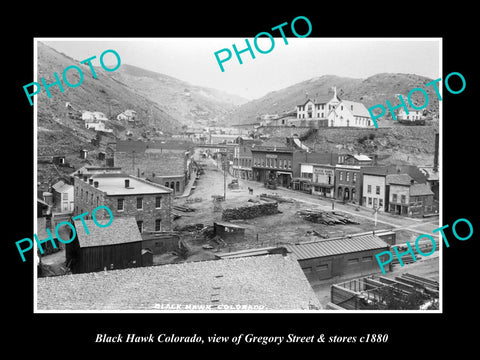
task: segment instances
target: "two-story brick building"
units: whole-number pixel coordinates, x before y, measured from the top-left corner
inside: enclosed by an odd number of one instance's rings
[[[234,176],[241,179],[251,180],[253,179],[252,166],[252,153],[251,148],[261,144],[262,142],[261,140],[249,139],[239,137],[235,140],[235,144],[233,150],[233,163],[232,167]]]
[[[335,168],[335,198],[346,202],[361,203],[362,185],[361,166],[357,165],[351,165],[337,164]]]
[[[313,164],[312,189],[312,194],[322,196],[328,198],[335,198],[335,166],[327,164]]]
[[[414,182],[414,179],[407,174],[387,175],[387,182],[389,185],[389,206],[388,211],[391,213],[400,215],[417,217],[425,215],[425,214],[434,213],[437,209],[434,202],[434,194],[430,189],[428,184],[419,184]]]
[[[75,197],[75,208],[74,215],[78,215],[88,211],[90,215],[85,218],[91,218],[92,211],[97,207],[101,205],[105,205],[112,211],[114,218],[118,217],[131,216],[135,217],[140,232],[147,231],[170,231],[172,227],[171,220],[172,190],[168,188],[131,175],[123,174],[94,174],[92,175],[82,175],[74,177]]]
[[[195,169],[193,161],[193,144],[189,142],[153,142],[131,141],[122,141],[118,140],[116,144],[116,148],[114,154],[114,165],[122,168],[123,172],[135,176],[147,179],[158,184],[171,188],[173,191],[174,195],[182,194]]]

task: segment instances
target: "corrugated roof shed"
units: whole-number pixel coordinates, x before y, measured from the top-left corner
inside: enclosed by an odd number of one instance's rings
[[[320,304],[297,261],[281,255],[269,255],[230,259],[194,262],[157,266],[132,268],[100,272],[41,278],[37,279],[37,310],[155,310],[160,305],[240,305],[263,306],[263,310],[306,310],[312,305],[321,308]]]
[[[142,241],[142,238],[134,217],[116,217],[108,227],[100,227],[95,224],[93,220],[84,220],[90,234],[87,234],[81,220],[75,220],[73,221],[77,234],[80,247],[84,248],[85,247],[102,246]],[[103,224],[108,223],[109,219],[97,219],[98,223]]]
[[[377,236],[373,235],[365,235],[363,236],[329,240],[300,244],[293,244],[285,245],[286,249],[291,252],[293,257],[298,260],[302,260],[327,256],[379,249],[384,249],[388,247],[387,243]]]

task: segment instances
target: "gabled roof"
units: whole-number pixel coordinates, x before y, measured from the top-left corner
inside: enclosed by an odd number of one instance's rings
[[[79,244],[81,248],[99,246],[113,245],[118,244],[143,241],[134,217],[116,217],[109,226],[103,228],[96,225],[93,220],[84,220],[90,234],[87,234],[81,220],[73,220],[78,239]],[[107,219],[97,219],[97,222],[101,224],[107,224],[109,220]],[[101,211],[100,209],[97,213],[98,215]]]
[[[367,109],[364,105],[363,103],[346,100],[342,100],[339,105],[339,106],[343,104],[345,106],[346,106],[349,111],[355,116],[366,117],[370,117],[370,115]],[[353,109],[352,111],[352,107],[353,105]]]
[[[432,192],[427,184],[414,184],[410,186],[409,195],[411,196],[430,195],[434,195],[434,193]]]
[[[51,187],[57,192],[60,193],[64,193],[72,189],[74,185],[66,184],[62,181],[60,181],[58,182]]]
[[[296,105],[299,106],[304,106],[310,101],[316,105],[329,103],[328,102],[333,99],[334,94],[332,93],[327,92],[327,93],[316,94],[315,98],[313,99],[309,98],[303,103]],[[341,100],[339,96],[337,94],[337,98],[340,100]]]
[[[358,154],[354,154],[356,155],[352,155],[356,160],[361,161],[371,161],[372,159],[366,155]]]
[[[179,312],[193,305],[206,307],[211,311],[216,309],[210,306],[228,305],[232,306],[243,305],[257,306],[266,310],[308,310],[311,304],[320,309],[320,304],[297,261],[288,256],[276,255],[267,255],[181,263],[158,266],[141,267],[61,276],[39,278],[37,282],[37,310],[148,310],[152,311],[159,310],[158,305],[178,305]]]
[[[391,174],[387,175],[386,180],[387,184],[391,184],[402,185],[410,186],[411,184],[412,177],[411,177],[407,174]]]
[[[52,186],[53,189],[57,191],[57,189],[61,188],[65,183],[64,182],[60,180],[61,181],[59,181],[53,185]]]
[[[376,235],[362,235],[364,236],[351,237],[313,242],[301,244],[293,244],[285,245],[288,251],[290,251],[295,259],[302,260],[328,256],[371,250],[379,250],[387,248],[389,245]]]

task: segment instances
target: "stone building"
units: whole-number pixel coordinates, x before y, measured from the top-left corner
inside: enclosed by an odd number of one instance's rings
[[[112,211],[114,218],[119,217],[131,216],[135,218],[139,229],[141,233],[145,231],[170,231],[172,227],[171,220],[171,201],[172,190],[161,185],[131,175],[123,174],[109,174],[78,175],[74,177],[75,197],[75,209],[74,214],[78,215],[88,211],[89,215],[84,218],[90,219],[93,210],[100,205],[105,205]],[[100,211],[95,215],[98,217]]]

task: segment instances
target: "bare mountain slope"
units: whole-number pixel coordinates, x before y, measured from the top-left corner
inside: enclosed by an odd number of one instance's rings
[[[133,89],[143,96],[155,102],[162,109],[190,125],[194,125],[203,120],[205,125],[211,120],[215,120],[226,115],[234,109],[237,105],[245,103],[247,100],[239,96],[226,93],[222,91],[190,84],[187,82],[169,76],[129,65],[124,65],[118,70],[112,74],[115,79]]]
[[[258,121],[257,117],[263,114],[274,114],[295,111],[297,105],[305,102],[307,98],[315,99],[315,98],[329,93],[333,94],[331,88],[335,86],[340,97],[349,100],[362,102],[367,108],[377,104],[384,104],[387,99],[394,105],[398,103],[398,94],[407,95],[410,90],[416,87],[424,88],[425,84],[432,80],[422,76],[411,74],[382,73],[363,79],[346,78],[333,75],[326,75],[301,82],[280,90],[271,92],[259,99],[254,100],[240,106],[222,121],[226,124],[246,124]],[[426,90],[430,99],[427,109],[434,114],[438,114],[438,101],[433,88],[429,86]],[[412,100],[423,105],[422,95],[415,93]]]

